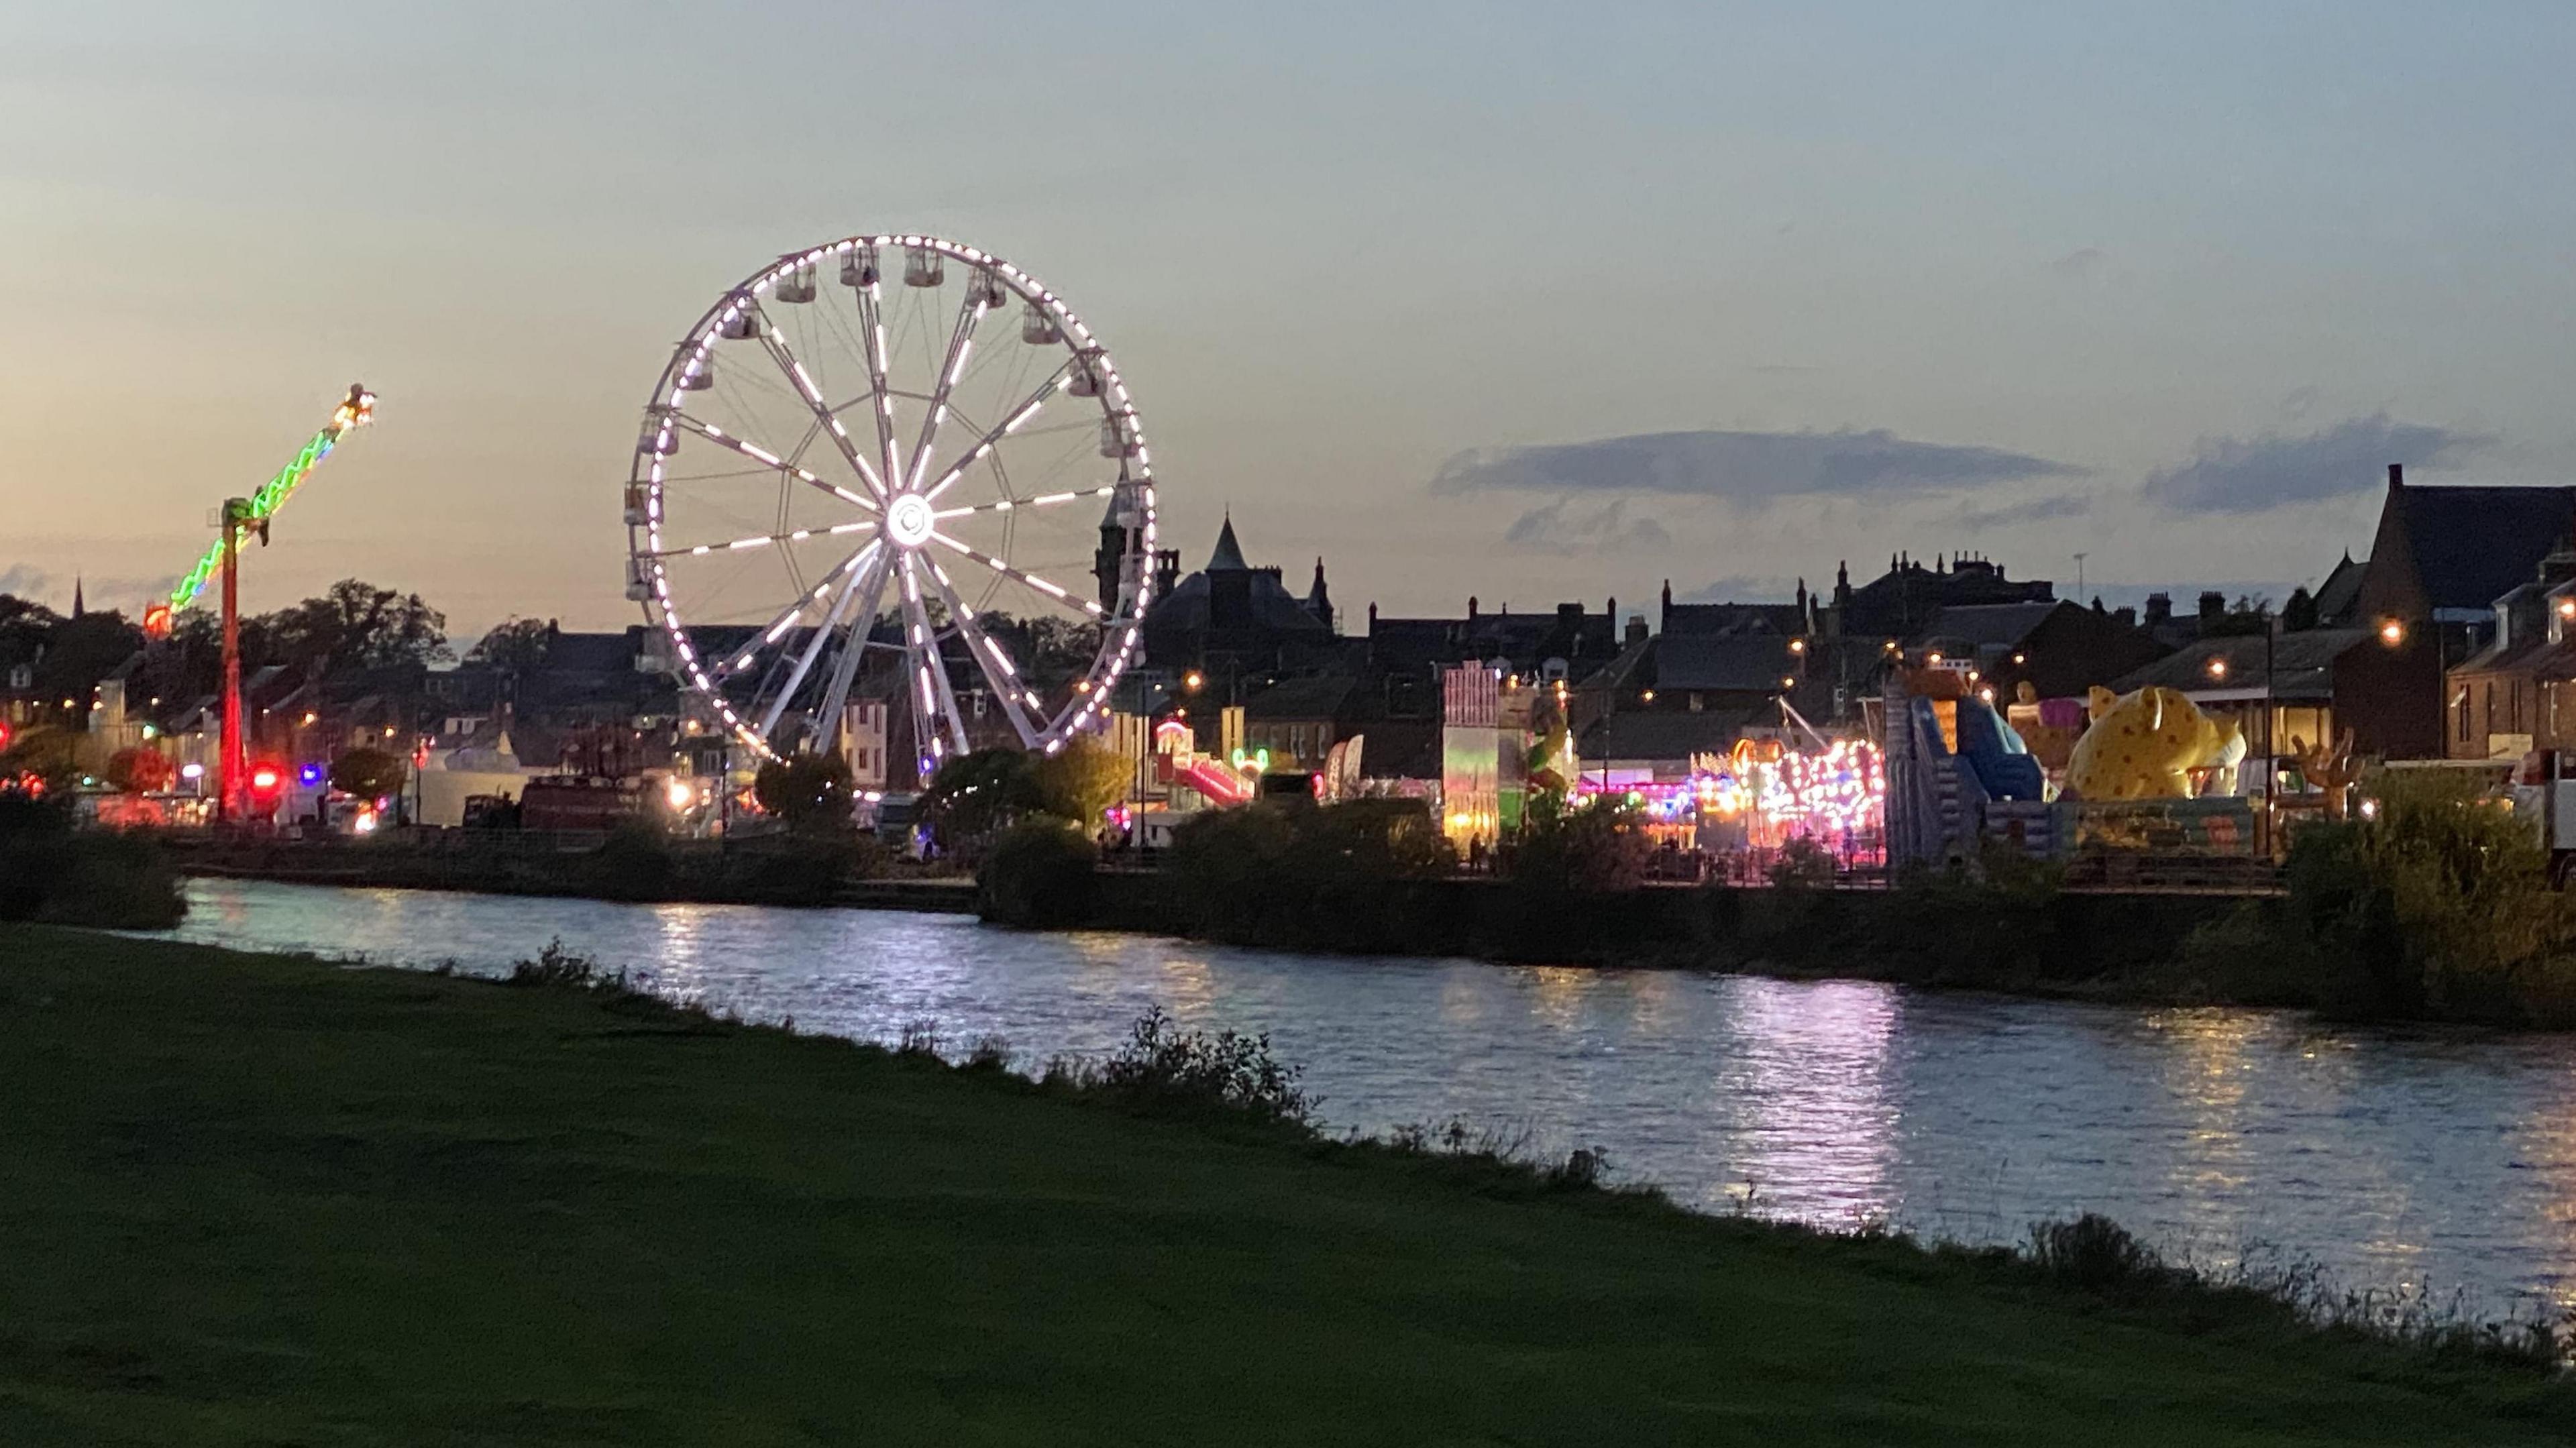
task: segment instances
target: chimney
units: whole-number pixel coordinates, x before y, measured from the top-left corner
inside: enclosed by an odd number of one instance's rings
[[[1649,636],[1648,625],[1642,613],[1629,616],[1625,629],[1624,642],[1629,645],[1645,642]]]
[[[1478,615],[1478,598],[1472,594],[1467,602],[1467,618],[1472,622]]]
[[[2145,623],[2151,627],[2169,622],[2172,615],[2172,601],[2169,593],[2158,592],[2149,594],[2145,602]]]
[[[2403,465],[2398,463],[2392,463],[2387,466],[2387,476],[2389,489],[2394,492],[2403,488]]]
[[[2137,623],[2137,610],[2133,607],[2124,605],[2113,611],[2113,618],[2124,627],[2134,628]]]
[[[2223,619],[2227,610],[2226,600],[2223,592],[2208,590],[2199,594],[2197,608],[2199,620],[2205,625]]]

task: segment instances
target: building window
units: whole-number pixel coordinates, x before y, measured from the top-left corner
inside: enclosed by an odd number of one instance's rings
[[[2460,689],[2455,699],[2455,705],[2457,716],[2457,740],[2465,745],[2471,738],[2470,692],[2465,683]]]

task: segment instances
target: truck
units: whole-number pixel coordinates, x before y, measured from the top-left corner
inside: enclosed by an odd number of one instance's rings
[[[2527,753],[2516,767],[2511,780],[2513,807],[2517,815],[2533,820],[2549,856],[2551,885],[2563,889],[2576,879],[2576,750],[2541,749]]]

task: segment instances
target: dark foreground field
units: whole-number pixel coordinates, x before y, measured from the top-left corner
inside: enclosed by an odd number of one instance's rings
[[[0,1444],[1657,1443],[1710,1442],[2507,1443],[2576,1437],[2576,1398],[2543,1373],[2305,1332],[2244,1304],[2115,1306],[2012,1264],[1687,1217],[1638,1198],[1538,1188],[1526,1174],[1299,1140],[1284,1128],[1151,1118],[1000,1075],[704,1021],[633,1001],[0,926]]]

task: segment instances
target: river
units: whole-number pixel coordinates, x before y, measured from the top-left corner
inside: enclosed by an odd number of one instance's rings
[[[1619,1178],[1654,1182],[1688,1205],[1843,1225],[1872,1221],[1966,1242],[2019,1241],[2033,1220],[2102,1211],[2172,1255],[2219,1267],[2245,1256],[2319,1263],[2336,1284],[2460,1299],[2481,1316],[2576,1307],[2576,1039],[2337,1027],[2279,1011],[2110,1007],[1698,973],[1501,966],[1468,961],[1310,956],[1105,933],[1033,934],[988,928],[967,917],[875,911],[660,905],[195,880],[182,939],[397,964],[500,972],[554,939],[669,996],[814,1031],[889,1041],[908,1023],[932,1021],[952,1044],[1000,1034],[1024,1068],[1057,1054],[1106,1052],[1149,1004],[1193,1028],[1269,1032],[1279,1056],[1299,1064],[1335,1130],[1450,1121],[1526,1135],[1539,1151],[1601,1147]]]

